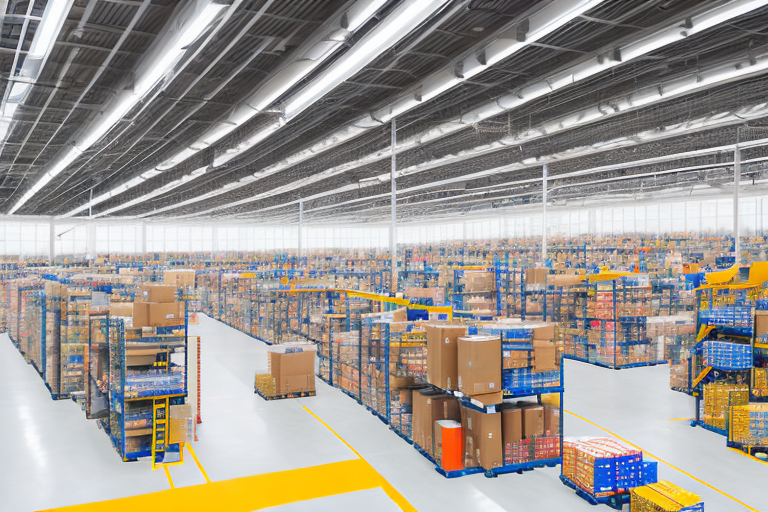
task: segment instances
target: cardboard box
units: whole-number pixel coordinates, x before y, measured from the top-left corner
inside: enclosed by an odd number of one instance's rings
[[[502,359],[503,363],[502,365],[503,369],[525,368],[531,366],[531,350],[511,350],[507,351],[505,350],[502,354]]]
[[[434,457],[435,451],[434,436],[435,422],[441,420],[451,420],[460,421],[461,418],[458,401],[454,396],[427,389],[413,392],[412,415],[412,435],[414,443],[418,445],[425,451]]]
[[[196,274],[194,269],[179,269],[175,270],[167,270],[163,272],[164,284],[173,286],[177,288],[195,288],[195,276]]]
[[[292,393],[311,392],[315,391],[315,364],[316,346],[312,344],[296,343],[290,343],[269,347],[269,361],[270,373],[275,379],[276,389],[278,395]],[[296,350],[301,348],[302,352],[295,352],[287,353],[286,350]]]
[[[458,350],[457,345],[459,337],[465,336],[467,331],[465,326],[442,324],[440,325],[427,325],[426,329],[427,339],[427,382],[445,390],[458,390]]]
[[[175,286],[154,284],[145,284],[141,286],[139,293],[136,296],[136,302],[145,302],[168,303],[176,301],[176,292],[177,288]]]
[[[501,410],[502,420],[502,441],[503,445],[513,444],[521,440],[523,435],[522,409],[515,406]]]
[[[184,325],[184,303],[180,302],[158,303],[148,302],[149,312],[149,326],[157,327]]]
[[[533,338],[536,340],[554,340],[555,330],[555,323],[550,323],[548,324],[543,324],[537,327],[533,327]]]
[[[415,378],[411,376],[402,377],[390,376],[390,389],[394,390],[403,388],[414,387],[415,385]]]
[[[465,279],[465,292],[484,292],[493,291],[496,289],[495,284],[495,277],[493,273],[483,272],[465,272],[464,281]]]
[[[560,431],[560,408],[551,404],[543,404],[544,420],[544,425],[545,435],[548,431],[551,436],[559,435]]]
[[[502,466],[503,462],[502,427],[502,416],[500,412],[488,414],[463,407],[461,407],[462,424],[465,448],[465,467],[474,467],[479,466],[487,470]]]
[[[582,279],[576,275],[572,275],[565,274],[561,275],[552,275],[548,276],[548,280],[551,285],[558,287],[565,287],[577,285],[581,283]]]
[[[557,348],[554,342],[545,340],[533,340],[534,356],[534,365],[533,363],[534,372],[538,372],[553,371],[557,369]]]
[[[193,441],[194,437],[194,425],[192,421],[192,408],[189,404],[182,405],[170,405],[170,419],[168,443],[170,445],[180,443],[188,443]]]
[[[407,322],[407,308],[400,308],[396,310],[395,309],[393,316],[393,321],[394,323],[403,322]]]
[[[768,334],[768,316],[761,311],[757,311],[755,318],[755,336],[758,336]]]
[[[537,405],[522,407],[522,424],[523,428],[522,433],[524,438],[528,438],[534,436],[540,436],[544,434],[544,411],[543,406]]]
[[[457,342],[458,352],[458,389],[466,395],[472,396],[498,392],[502,389],[501,384],[502,357],[500,336],[493,336],[476,335],[472,336],[460,337]]]
[[[146,326],[150,326],[149,313],[149,303],[137,302],[132,303],[132,322],[133,328],[137,329],[142,328]]]
[[[498,392],[475,395],[471,396],[471,400],[480,404],[485,407],[492,405],[497,405],[503,403],[503,391],[498,391]]]
[[[550,269],[544,268],[527,268],[525,274],[525,282],[526,286],[535,285],[547,285],[547,277]]]
[[[133,318],[134,303],[128,302],[111,302],[110,305],[110,316],[115,317],[129,317]]]

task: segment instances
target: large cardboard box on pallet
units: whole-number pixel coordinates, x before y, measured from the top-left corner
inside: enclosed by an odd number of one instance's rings
[[[466,335],[466,327],[461,325],[437,324],[426,326],[427,342],[427,382],[445,390],[458,390],[458,338]]]
[[[168,303],[176,301],[176,292],[177,288],[175,286],[160,284],[143,284],[136,296],[136,302],[145,302]]]
[[[275,379],[276,394],[315,392],[315,356],[317,350],[315,344],[299,343],[287,343],[280,345],[273,345],[268,348],[270,373]]]
[[[501,392],[502,354],[500,337],[496,336],[475,335],[458,338],[457,344],[458,348],[458,385],[459,391],[468,396],[480,395]]]
[[[165,285],[169,285],[181,288],[195,287],[195,269],[178,269],[176,270],[165,270],[163,277]]]
[[[454,396],[430,389],[414,390],[412,401],[413,412],[412,423],[412,436],[414,442],[431,456],[435,457],[434,430],[436,421],[445,420],[451,420],[460,421],[461,418],[458,401]]]
[[[485,413],[462,406],[461,412],[465,449],[465,467],[474,467],[479,466],[487,470],[503,466],[502,423],[502,416],[501,412],[491,413]]]
[[[147,303],[149,306],[149,326],[155,327],[178,326],[184,324],[184,302],[168,302],[166,303]]]

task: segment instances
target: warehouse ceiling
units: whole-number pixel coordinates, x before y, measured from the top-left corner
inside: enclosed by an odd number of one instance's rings
[[[593,198],[620,200],[732,188],[735,144],[740,146],[743,187],[764,187],[768,171],[768,2],[753,0],[345,0],[0,0],[3,15],[0,47],[2,107],[0,111],[0,213],[73,217],[186,218],[231,218],[268,223],[297,223],[301,203],[306,222],[379,222],[389,217],[394,141],[398,216],[402,220],[465,215],[542,203],[542,168],[548,168],[548,204],[566,205]]]

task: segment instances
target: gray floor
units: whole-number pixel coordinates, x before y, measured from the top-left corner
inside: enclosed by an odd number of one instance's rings
[[[448,481],[434,471],[433,466],[387,427],[341,392],[318,382],[317,397],[268,403],[253,394],[253,371],[266,369],[265,345],[203,316],[200,325],[191,327],[191,334],[203,336],[202,374],[203,420],[194,449],[212,481],[354,459],[356,455],[300,406],[305,404],[367,459],[418,511],[579,511],[596,510],[559,482],[559,467],[489,479],[479,474]],[[105,436],[72,401],[53,402],[38,376],[3,334],[0,343],[0,510],[21,512],[102,500],[169,489],[164,471],[152,471],[148,462],[122,463]],[[693,400],[669,390],[667,366],[617,371],[567,362],[565,408],[613,432],[685,472],[756,509],[768,511],[768,499],[761,485],[768,480],[768,466],[726,449],[724,438],[673,419],[693,415]],[[398,508],[380,489],[335,496],[269,509],[282,512],[305,510],[364,510],[388,512]],[[659,475],[703,496],[708,512],[729,512],[747,509],[721,493],[660,462]],[[204,478],[190,459],[185,465],[170,469],[176,487],[204,483]],[[566,414],[565,432],[567,436],[608,435],[589,423]]]

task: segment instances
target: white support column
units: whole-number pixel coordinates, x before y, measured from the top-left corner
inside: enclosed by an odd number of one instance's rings
[[[56,239],[55,228],[56,226],[53,218],[51,218],[49,224],[50,228],[49,233],[49,262],[52,266],[55,256],[55,237]]]
[[[547,194],[548,168],[547,164],[543,164],[542,193],[542,205],[543,209],[542,224],[542,266],[546,265],[547,255]]]
[[[218,254],[219,247],[218,246],[218,227],[215,223],[212,226],[212,251],[214,255]]]
[[[740,264],[740,242],[739,219],[739,192],[741,176],[741,158],[740,149],[738,145],[738,127],[737,129],[737,143],[734,150],[734,182],[733,205],[733,230],[736,264]]]
[[[396,169],[397,165],[396,160],[396,119],[393,117],[391,121],[391,215],[390,242],[391,278],[392,280],[391,291],[397,291],[397,252],[396,254],[397,244],[396,217]]]
[[[303,235],[302,233],[303,229],[304,207],[303,200],[299,200],[299,211],[298,234],[298,245],[297,256],[299,259],[302,257]]]
[[[147,225],[146,221],[142,221],[141,226],[141,254],[146,257],[147,254]]]
[[[96,245],[96,223],[89,221],[86,225],[86,250],[88,258],[96,258],[97,254]]]

